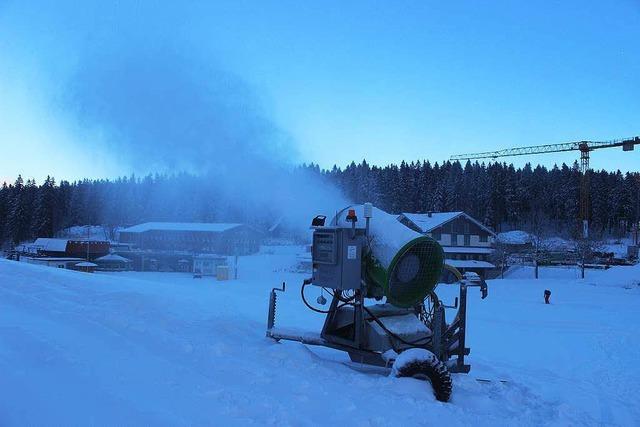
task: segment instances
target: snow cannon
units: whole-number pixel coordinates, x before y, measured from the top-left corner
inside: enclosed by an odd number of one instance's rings
[[[380,299],[383,295],[391,305],[401,307],[412,307],[422,302],[429,293],[433,292],[442,274],[444,262],[444,252],[438,242],[410,229],[398,221],[396,217],[368,204],[347,207],[338,213],[331,222],[333,226],[354,228],[354,235],[360,228],[367,237],[364,261],[366,274],[367,296]],[[318,278],[319,284],[323,287],[322,278]],[[376,221],[370,221],[373,216]],[[365,221],[358,221],[359,217]]]
[[[327,225],[325,215],[319,215],[312,219],[312,276],[303,280],[300,292],[302,301],[310,310],[326,315],[321,333],[315,334],[289,327],[280,329],[276,327],[277,292],[285,292],[286,286],[271,289],[266,336],[276,341],[296,341],[308,345],[322,346],[345,351],[349,356],[353,367],[360,370],[365,364],[387,369],[390,375],[428,379],[437,400],[448,401],[452,390],[451,373],[468,373],[471,367],[464,360],[471,350],[465,346],[467,289],[476,286],[481,288],[482,299],[487,295],[487,284],[477,275],[463,275],[451,267],[458,278],[460,293],[453,305],[444,305],[437,296],[435,290],[444,266],[443,249],[437,242],[406,227],[396,217],[366,203],[348,207],[338,212]],[[314,288],[319,292],[314,304],[309,303],[308,294]],[[457,310],[451,323],[447,323],[445,309]],[[327,301],[324,294],[332,296],[328,309],[323,308]]]

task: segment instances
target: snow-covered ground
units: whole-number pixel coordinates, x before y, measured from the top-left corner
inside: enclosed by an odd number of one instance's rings
[[[241,259],[238,281],[219,282],[176,273],[135,273],[89,274],[0,260],[0,425],[76,425],[80,424],[125,425],[230,425],[265,424],[290,425],[565,425],[637,425],[640,421],[640,337],[640,267],[616,267],[606,271],[588,271],[584,282],[570,269],[541,269],[541,280],[533,280],[533,272],[523,269],[511,272],[506,280],[491,280],[488,299],[481,301],[476,288],[470,291],[468,322],[471,374],[455,376],[451,403],[438,403],[424,382],[355,371],[343,363],[347,356],[331,350],[309,348],[297,343],[275,343],[264,337],[268,290],[286,280],[289,290],[279,301],[278,324],[318,331],[324,318],[307,310],[299,300],[299,284],[304,276],[291,272],[300,248],[282,247]],[[443,301],[451,303],[458,290],[451,284],[437,288]],[[552,305],[543,305],[543,290],[552,290]],[[507,381],[478,382],[476,378]]]
[[[109,232],[103,226],[95,225],[87,225],[83,226],[74,226],[67,228],[63,230],[59,233],[59,237],[62,238],[84,240],[88,238],[91,240],[109,240]]]
[[[531,243],[533,237],[528,233],[521,230],[515,230],[499,233],[496,240],[500,243],[522,245]]]

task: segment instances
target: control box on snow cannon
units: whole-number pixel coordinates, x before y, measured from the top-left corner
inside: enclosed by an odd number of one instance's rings
[[[361,285],[361,275],[363,248],[365,244],[365,237],[361,230],[355,231],[355,236],[351,237],[352,230],[334,227],[322,227],[314,231],[312,243],[312,255],[313,271],[312,284],[328,288],[341,290],[350,289],[359,289]]]
[[[396,217],[369,205],[353,205],[337,213],[329,226],[314,227],[312,260],[313,266],[312,284],[333,289],[356,289],[361,287],[361,278],[365,282],[366,297],[379,299],[384,296],[388,302],[398,307],[412,307],[422,302],[428,294],[434,290],[442,273],[444,261],[444,253],[442,247],[435,240],[411,230],[398,221]],[[362,269],[365,277],[360,278]]]

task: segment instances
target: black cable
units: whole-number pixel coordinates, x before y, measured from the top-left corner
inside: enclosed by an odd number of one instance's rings
[[[391,331],[383,324],[381,320],[372,313],[367,307],[363,305],[363,309],[371,316],[372,320],[378,324],[385,332],[399,341],[407,345],[412,346],[419,345],[421,341],[428,340],[431,338],[429,337],[421,338],[412,342],[403,339]],[[426,342],[422,343],[426,345]]]
[[[346,305],[348,304],[353,305],[353,300],[355,299],[355,295],[350,296],[345,299],[344,296],[345,291],[335,290],[336,292],[335,291],[329,288],[323,287],[321,288],[331,296],[336,298],[340,301],[344,303],[342,306]]]
[[[356,296],[355,294],[350,297],[347,297],[345,300],[343,297],[343,292],[341,291],[339,291],[335,296],[342,302],[346,304],[353,304],[353,300],[355,300]]]
[[[355,295],[344,301],[341,296],[341,291],[335,290],[338,292],[332,293],[324,287],[322,288],[344,304],[338,306],[333,310],[320,310],[310,305],[306,299],[304,292],[305,287],[309,284],[305,280],[301,287],[301,299],[306,306],[313,311],[323,314],[329,314],[347,305],[355,305],[351,300],[355,299]],[[430,336],[413,341],[406,341],[388,329],[379,318],[374,315],[367,307],[363,305],[363,309],[367,312],[374,322],[375,322],[389,335],[406,345],[413,346],[419,345],[421,341],[425,341],[423,344],[427,344],[425,340],[430,340]]]
[[[328,314],[336,311],[346,305],[350,305],[351,303],[345,301],[338,297],[339,301],[341,301],[344,303],[342,305],[338,305],[334,310],[321,310],[310,305],[306,299],[304,293],[304,289],[309,283],[302,282],[301,291],[301,297],[305,305],[310,309],[315,312],[323,314]],[[330,292],[325,288],[322,288],[333,296],[335,297],[335,294]]]
[[[304,304],[310,309],[315,312],[317,312],[323,314],[327,314],[331,312],[331,310],[324,311],[311,306],[307,301],[304,294],[304,290],[307,285],[308,284],[303,282],[302,286],[301,287],[301,298]]]

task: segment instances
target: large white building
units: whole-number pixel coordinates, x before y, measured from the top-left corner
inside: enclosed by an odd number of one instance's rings
[[[128,243],[139,249],[146,250],[187,251],[197,253],[213,253],[227,255],[243,255],[256,253],[259,249],[263,234],[246,225],[234,223],[182,223],[160,222],[149,222],[122,229],[119,234],[121,243]]]

